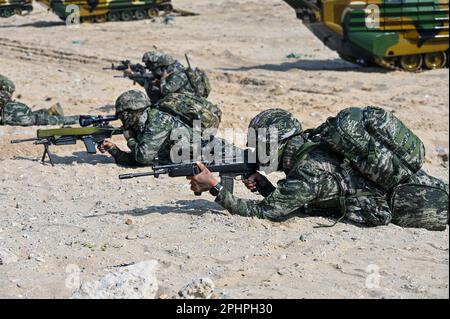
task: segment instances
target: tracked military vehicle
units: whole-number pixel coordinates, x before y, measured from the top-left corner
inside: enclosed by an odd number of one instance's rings
[[[46,6],[55,13],[58,17],[64,21],[72,18],[78,9],[80,22],[95,22],[100,23],[109,21],[113,22],[122,21],[141,20],[157,16],[162,12],[171,12],[173,8],[170,0],[36,0]]]
[[[365,65],[373,63],[388,69],[402,69],[408,71],[417,71],[423,69],[435,69],[448,67],[449,55],[449,0],[366,0],[362,1],[342,0],[283,0],[295,9],[298,18],[302,20],[308,29],[324,43],[329,48],[338,52],[341,58],[351,62]]]
[[[32,4],[32,0],[0,0],[0,18],[6,18],[10,17],[14,15],[21,15],[29,13],[33,10]]]

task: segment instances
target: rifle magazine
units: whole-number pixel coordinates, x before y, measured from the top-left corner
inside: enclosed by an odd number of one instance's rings
[[[224,175],[222,175],[221,178],[221,184],[223,185],[224,189],[232,193],[234,192],[234,176]]]

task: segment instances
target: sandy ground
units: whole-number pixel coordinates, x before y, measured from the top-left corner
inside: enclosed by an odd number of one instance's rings
[[[0,248],[18,256],[18,262],[0,266],[0,298],[64,298],[72,295],[70,264],[81,268],[81,281],[100,277],[115,266],[151,259],[159,260],[159,295],[170,297],[193,278],[211,277],[222,297],[240,298],[449,298],[449,233],[400,228],[393,225],[370,229],[342,223],[332,228],[313,228],[318,224],[331,220],[298,217],[282,223],[232,216],[215,204],[208,194],[198,199],[190,193],[185,180],[168,178],[119,181],[117,175],[128,171],[113,164],[108,156],[84,154],[83,145],[54,148],[56,167],[39,164],[40,148],[32,145],[10,145],[11,138],[34,137],[36,128],[0,127]],[[185,52],[189,53],[193,64],[206,69],[214,85],[211,100],[220,105],[224,112],[223,126],[244,129],[253,116],[268,107],[281,107],[294,112],[306,127],[313,127],[346,106],[378,105],[393,111],[425,141],[428,151],[426,169],[448,181],[448,166],[438,154],[449,152],[449,70],[440,70],[414,74],[361,68],[342,61],[311,35],[285,3],[275,0],[175,0],[176,6],[202,13],[197,17],[177,18],[173,24],[151,21],[94,25],[86,24],[76,29],[69,29],[59,23],[57,18],[38,5],[30,16],[0,20],[0,72],[15,80],[19,99],[36,109],[60,101],[68,114],[109,114],[116,97],[125,90],[135,88],[130,81],[112,78],[115,73],[101,70],[113,61],[127,58],[138,61],[144,52],[155,46],[182,59]],[[251,196],[239,185],[237,193],[245,198]],[[287,59],[288,53],[299,53],[302,59]]]

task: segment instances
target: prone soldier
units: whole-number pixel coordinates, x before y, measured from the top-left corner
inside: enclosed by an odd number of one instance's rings
[[[206,128],[217,129],[220,123],[221,112],[216,106],[205,99],[189,93],[177,93],[169,95],[154,105],[143,92],[132,90],[126,92],[119,96],[116,102],[116,114],[123,124],[124,135],[130,152],[121,151],[111,140],[106,140],[97,148],[103,153],[107,152],[112,155],[117,164],[125,166],[146,166],[154,164],[169,164],[173,162],[174,156],[187,156],[188,161],[192,153],[192,149],[184,155],[174,152],[174,146],[180,141],[173,138],[174,134],[187,140],[186,146],[192,141],[194,131],[193,126],[193,119],[182,114],[184,110],[190,110],[189,116],[198,112],[198,118],[203,120],[202,125]]]
[[[283,220],[298,213],[326,216],[340,216],[338,221],[344,218],[368,226],[386,225],[391,222],[403,227],[425,228],[431,230],[445,230],[448,223],[448,184],[420,170],[396,187],[387,191],[348,164],[344,156],[330,150],[330,147],[323,143],[313,143],[303,131],[300,122],[289,112],[279,109],[272,109],[263,112],[252,120],[249,127],[255,131],[275,127],[278,131],[278,150],[278,170],[285,173],[286,178],[280,181],[276,188],[263,174],[255,173],[244,181],[247,188],[253,190],[257,189],[264,199],[259,201],[238,198],[226,189],[202,163],[198,163],[201,173],[190,178],[192,190],[197,193],[209,191],[215,197],[215,201],[233,214],[278,220]],[[268,138],[256,135],[257,143],[266,142]],[[403,132],[403,137],[410,133]]]
[[[59,103],[48,109],[41,109],[33,112],[28,106],[20,102],[12,100],[12,97],[15,91],[15,85],[11,80],[0,74],[0,125],[24,126],[47,125],[69,125],[78,123],[79,119],[79,116],[64,116],[62,108]]]

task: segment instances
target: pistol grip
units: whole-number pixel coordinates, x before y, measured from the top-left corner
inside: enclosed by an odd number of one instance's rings
[[[92,154],[96,154],[96,148],[92,137],[90,136],[84,136],[82,139],[85,145],[87,152],[87,153]]]

